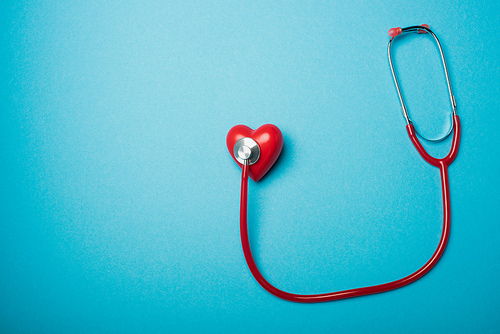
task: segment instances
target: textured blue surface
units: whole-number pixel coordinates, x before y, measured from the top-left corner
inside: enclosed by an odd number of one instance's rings
[[[0,3],[0,331],[5,333],[190,332],[496,332],[499,326],[499,181],[499,74],[499,1],[450,1],[391,2],[358,0],[313,2],[188,2],[60,1],[4,2]],[[226,132],[240,122],[254,128],[274,122],[284,133],[285,147],[276,165],[260,183],[250,183],[250,224],[253,252],[264,275],[276,286],[295,293],[320,293],[381,283],[405,276],[423,264],[433,254],[443,225],[439,172],[420,158],[408,138],[387,60],[388,28],[428,23],[442,41],[463,127],[461,150],[450,170],[452,227],[449,245],[439,264],[419,282],[392,292],[335,302],[310,305],[288,303],[267,293],[254,281],[244,261],[239,240],[238,220],[240,171],[225,149]],[[430,37],[408,35],[394,43],[394,58],[411,115],[424,133],[436,137],[449,127],[449,101],[437,49]],[[426,145],[432,154],[443,157],[450,147],[449,139],[440,145]]]

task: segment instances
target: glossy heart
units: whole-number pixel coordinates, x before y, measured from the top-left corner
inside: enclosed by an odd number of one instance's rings
[[[226,141],[229,152],[237,164],[242,168],[242,164],[237,161],[234,155],[233,150],[235,143],[240,139],[244,137],[249,137],[256,141],[260,149],[260,156],[258,161],[249,167],[249,176],[255,181],[259,181],[270,169],[276,161],[280,154],[283,146],[283,137],[279,128],[271,124],[266,124],[254,130],[244,125],[237,125],[229,130]]]

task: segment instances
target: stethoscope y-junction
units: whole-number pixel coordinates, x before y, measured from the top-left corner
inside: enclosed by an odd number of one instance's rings
[[[247,210],[248,178],[258,181],[264,176],[276,161],[283,146],[283,137],[281,132],[275,125],[267,124],[262,126],[255,130],[243,125],[234,126],[228,133],[226,142],[231,156],[242,169],[242,178],[240,210],[240,232],[244,255],[250,271],[261,286],[269,292],[285,300],[308,303],[330,301],[389,291],[410,284],[423,276],[436,264],[443,253],[449,237],[451,213],[448,174],[448,167],[454,160],[458,151],[460,136],[460,120],[456,113],[456,105],[451,86],[444,56],[439,40],[427,25],[403,28],[393,28],[389,30],[390,40],[388,46],[388,54],[390,66],[400,101],[403,114],[407,124],[406,128],[411,141],[424,160],[433,166],[439,168],[441,177],[444,216],[442,234],[437,248],[430,259],[419,269],[406,277],[390,282],[377,285],[321,294],[304,295],[289,293],[276,288],[267,281],[260,272],[252,256],[249,242],[247,224]],[[395,72],[391,55],[391,45],[397,36],[408,32],[428,33],[434,38],[438,45],[446,77],[452,108],[452,126],[449,132],[442,138],[430,139],[425,138],[418,134],[410,118],[402,96]],[[418,139],[417,135],[428,141],[440,141],[447,137],[453,129],[453,136],[451,149],[447,156],[441,159],[434,158],[428,154]]]

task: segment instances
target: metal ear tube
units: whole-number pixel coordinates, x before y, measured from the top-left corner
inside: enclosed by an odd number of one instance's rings
[[[391,38],[388,44],[388,54],[389,62],[392,74],[401,105],[402,112],[407,124],[411,124],[413,123],[410,118],[405,104],[403,98],[401,91],[394,68],[391,53],[391,47],[394,40],[399,35],[412,32],[421,34],[424,33],[429,33],[435,40],[438,46],[445,74],[449,95],[452,109],[451,116],[452,120],[450,128],[444,136],[437,138],[427,138],[415,130],[420,137],[431,142],[439,142],[447,138],[453,129],[453,117],[456,116],[456,102],[452,90],[447,67],[443,51],[441,45],[437,36],[433,33],[428,25],[424,24],[420,26],[413,26],[405,28],[392,28],[388,31]]]

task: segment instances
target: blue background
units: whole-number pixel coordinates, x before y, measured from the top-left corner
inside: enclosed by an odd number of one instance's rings
[[[499,324],[499,209],[500,165],[498,140],[499,112],[499,1],[445,1],[393,2],[356,0],[303,2],[117,1],[2,1],[0,31],[0,331],[5,332],[87,333],[92,332],[441,332],[497,332]],[[422,160],[408,139],[387,60],[388,28],[428,23],[443,43],[463,129],[460,153],[449,169],[452,207],[452,230],[447,250],[438,265],[417,283],[386,293],[328,303],[305,305],[283,301],[264,291],[250,275],[241,251],[238,222],[240,170],[227,153],[224,136],[233,125],[245,124],[253,128],[274,122],[284,133],[284,149],[276,165],[262,181],[250,184],[250,233],[254,255],[264,275],[277,287],[294,293],[320,293],[387,282],[407,275],[425,263],[437,246],[443,222],[439,171]],[[437,47],[429,36],[414,35],[399,38],[394,45],[394,59],[411,116],[424,134],[437,137],[449,128],[450,106]],[[438,145],[425,145],[433,155],[444,156],[450,148],[450,139]]]

